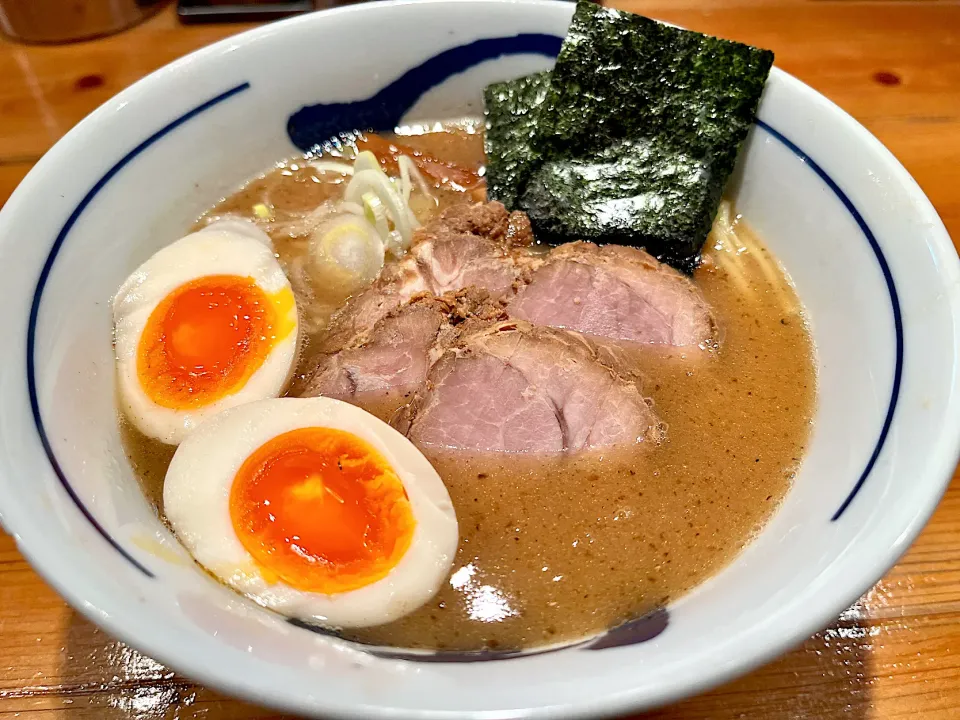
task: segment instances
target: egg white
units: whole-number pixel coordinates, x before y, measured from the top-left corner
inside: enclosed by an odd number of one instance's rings
[[[274,247],[271,238],[253,222],[237,216],[227,215],[201,228],[200,232],[207,232],[209,231],[220,232],[226,231],[249,237],[257,240],[273,251]]]
[[[144,392],[137,374],[137,348],[151,313],[164,298],[183,284],[205,276],[222,274],[249,277],[266,293],[275,293],[284,288],[292,293],[290,284],[274,254],[268,237],[251,224],[243,233],[233,220],[213,224],[187,236],[160,250],[130,275],[120,288],[113,301],[115,348],[120,406],[127,418],[144,434],[168,444],[177,444],[203,420],[227,408],[247,402],[281,395],[288,383],[297,362],[299,329],[295,308],[289,321],[293,323],[293,330],[271,348],[263,363],[238,390],[202,407],[185,410],[168,408],[157,404]]]
[[[328,398],[279,398],[260,401],[230,409],[201,424],[177,449],[166,476],[164,487],[164,513],[184,546],[203,567],[228,585],[266,607],[290,617],[336,627],[359,627],[385,623],[406,615],[432,599],[448,574],[458,546],[459,533],[455,512],[447,490],[434,468],[410,441],[387,424],[355,406]],[[365,587],[332,595],[295,589],[281,582],[268,583],[236,535],[230,514],[229,503],[233,479],[248,456],[274,437],[302,427],[328,427],[351,433],[371,444],[397,474],[407,493],[416,525],[409,549],[385,577]]]

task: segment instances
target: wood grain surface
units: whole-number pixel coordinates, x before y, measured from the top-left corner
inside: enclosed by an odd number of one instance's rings
[[[779,65],[841,105],[893,151],[932,199],[953,237],[960,240],[960,2],[848,2],[832,0],[620,0],[613,4],[694,29],[774,49]],[[892,571],[830,627],[784,657],[729,685],[644,717],[660,720],[748,718],[801,719],[960,718],[960,481],[956,479],[921,538]],[[108,636],[77,615],[32,571],[9,537],[0,532],[0,720],[13,717],[70,719],[275,718],[280,716],[201,688]],[[190,51],[246,28],[241,25],[181,27],[170,9],[137,28],[111,38],[59,47],[23,46],[0,40],[0,202],[4,202],[33,163],[62,135],[103,101],[149,72]]]

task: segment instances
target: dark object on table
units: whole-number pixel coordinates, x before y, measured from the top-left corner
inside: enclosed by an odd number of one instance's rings
[[[726,183],[754,117],[774,55],[769,51],[668,26],[644,17],[580,2],[552,73],[491,86],[486,94],[488,125],[488,183],[491,198],[527,212],[539,239],[552,243],[581,239],[643,247],[662,261],[689,273],[695,268]]]
[[[318,6],[325,6],[333,3],[327,2],[314,3],[314,0],[178,0],[178,17],[182,23],[244,22],[273,20],[312,11]]]
[[[133,26],[156,12],[168,0],[0,0],[0,30],[12,39],[29,43],[59,43],[83,40],[112,34]]]

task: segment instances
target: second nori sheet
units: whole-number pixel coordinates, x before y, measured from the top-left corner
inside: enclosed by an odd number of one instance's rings
[[[650,19],[580,2],[549,82],[539,86],[544,101],[523,114],[526,126],[534,115],[536,128],[524,149],[520,132],[501,132],[498,119],[523,110],[522,100],[534,94],[530,87],[541,82],[536,75],[513,83],[524,92],[510,92],[511,83],[502,84],[494,97],[488,92],[488,181],[492,196],[511,207],[526,210],[539,237],[549,242],[583,239],[641,246],[664,261],[689,272],[695,266],[728,178],[753,119],[774,54],[753,47],[667,26]],[[500,98],[510,98],[510,107],[498,104]]]
[[[488,196],[501,202],[513,210],[517,205],[525,174],[533,166],[534,154],[532,143],[537,125],[538,111],[549,85],[549,73],[542,72],[511,81],[492,84],[485,89],[484,98],[487,118],[484,142],[487,159],[486,173],[488,185]]]

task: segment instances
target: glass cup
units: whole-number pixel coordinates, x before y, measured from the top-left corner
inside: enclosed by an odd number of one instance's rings
[[[137,23],[156,12],[168,0],[0,0],[0,30],[12,39],[32,43],[52,43],[76,41],[115,33]]]

